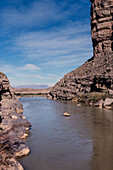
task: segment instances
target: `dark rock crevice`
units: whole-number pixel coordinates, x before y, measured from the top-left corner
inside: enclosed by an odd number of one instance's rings
[[[0,115],[0,125],[2,122],[2,117]]]

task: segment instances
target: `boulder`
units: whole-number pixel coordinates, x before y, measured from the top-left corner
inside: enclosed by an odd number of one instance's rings
[[[21,144],[18,150],[18,151],[15,152],[15,157],[20,157],[28,155],[30,153],[30,149],[26,146],[23,144]]]
[[[102,108],[104,105],[104,100],[102,98],[101,100],[97,102],[94,106],[97,107]]]
[[[109,98],[106,98],[104,103],[104,107],[109,106],[111,106],[113,103],[113,99]]]

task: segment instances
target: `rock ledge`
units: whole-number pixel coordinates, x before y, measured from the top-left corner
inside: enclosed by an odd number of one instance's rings
[[[27,147],[22,139],[22,137],[26,138],[28,135],[28,130],[31,125],[23,116],[23,107],[21,103],[20,103],[18,99],[14,94],[14,90],[10,85],[8,78],[4,74],[0,72],[0,169],[7,170],[23,170],[23,168],[20,164],[16,159],[16,157],[20,157],[29,154],[30,151],[28,147]]]

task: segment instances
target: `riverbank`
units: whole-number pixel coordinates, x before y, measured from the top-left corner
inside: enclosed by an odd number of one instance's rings
[[[20,169],[18,170],[23,170],[23,168],[19,162],[18,162],[17,158],[20,157],[24,156],[30,153],[30,149],[28,148],[24,142],[24,140],[27,136],[28,138],[29,129],[31,126],[31,125],[26,119],[23,115],[23,107],[21,103],[20,103],[18,99],[14,94],[14,89],[10,86],[8,78],[2,73],[0,73],[0,82],[1,80],[0,89],[0,168],[4,170],[15,170]]]
[[[24,93],[26,94],[17,94],[15,95],[19,98],[24,97],[46,97],[48,95],[46,94],[41,93],[37,94],[34,94],[30,93],[32,94],[28,94]]]
[[[51,89],[51,87],[50,87],[46,89],[38,89],[24,88],[16,89],[15,87],[14,91],[14,94],[19,97],[33,97],[42,96],[46,96],[48,93],[49,95],[49,93]]]
[[[71,100],[74,101],[78,103],[84,103],[84,104],[97,107],[109,109],[113,109],[113,96],[107,93],[97,92],[94,92],[90,93],[86,93],[79,95],[78,95]]]

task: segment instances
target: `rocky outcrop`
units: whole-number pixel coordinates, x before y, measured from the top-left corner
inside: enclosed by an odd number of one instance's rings
[[[48,96],[48,97],[52,99],[63,100],[69,100],[73,99],[76,95],[80,95],[84,93],[95,92],[101,92],[108,93],[112,95],[113,95],[113,0],[92,0],[91,13],[91,25],[92,39],[94,52],[94,56],[77,69],[67,74],[58,82],[56,84],[52,89]]]
[[[28,121],[23,118],[23,109],[22,105],[14,94],[14,89],[10,86],[8,78],[2,73],[0,73],[0,168],[4,170],[7,169],[15,170],[20,169],[18,170],[23,169],[19,162],[16,159],[16,157],[20,157],[26,155],[30,152],[29,148],[27,147],[22,139],[24,135],[24,139],[27,135],[28,137],[28,130],[31,125]]]
[[[113,0],[89,0],[92,2],[91,9],[91,30],[93,46],[94,56],[97,57],[101,58],[103,56],[112,52],[113,50]]]

